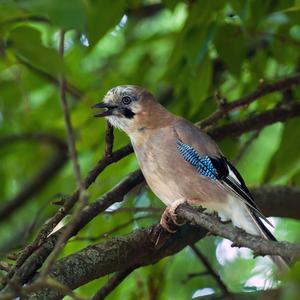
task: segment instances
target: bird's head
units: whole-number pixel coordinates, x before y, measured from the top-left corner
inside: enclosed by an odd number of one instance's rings
[[[154,98],[148,91],[141,87],[133,85],[125,85],[121,86],[118,86],[108,91],[102,102],[94,105],[93,108],[100,108],[105,110],[94,115],[97,117],[106,117],[112,125],[125,131],[128,135],[139,130],[153,126],[152,123],[157,124],[155,116],[159,113],[168,113]]]

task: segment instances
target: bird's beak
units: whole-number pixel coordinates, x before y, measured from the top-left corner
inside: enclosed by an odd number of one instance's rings
[[[93,116],[98,117],[102,117],[109,116],[113,114],[113,110],[118,107],[115,105],[113,105],[101,102],[102,103],[98,103],[92,106],[92,108],[98,108],[105,109],[105,110],[99,113],[97,113]]]

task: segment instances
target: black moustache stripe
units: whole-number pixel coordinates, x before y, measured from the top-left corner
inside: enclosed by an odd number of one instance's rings
[[[122,111],[123,116],[129,119],[130,119],[134,118],[135,114],[135,113],[131,111],[131,110],[127,108],[123,108]]]

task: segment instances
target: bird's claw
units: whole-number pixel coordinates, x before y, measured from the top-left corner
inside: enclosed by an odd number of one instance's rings
[[[174,233],[178,230],[178,226],[174,220],[171,216],[171,215],[168,208],[166,208],[162,215],[160,222],[160,224],[164,230],[165,228],[165,230],[170,233]]]
[[[186,203],[186,200],[184,199],[179,199],[174,202],[164,210],[164,211],[161,218],[160,223],[163,228],[170,233],[175,233],[178,229],[179,226],[181,226],[185,224],[185,222],[180,222],[176,213],[176,210],[179,205]]]

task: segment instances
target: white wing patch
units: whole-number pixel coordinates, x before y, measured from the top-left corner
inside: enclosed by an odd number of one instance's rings
[[[241,183],[238,178],[237,178],[235,174],[229,165],[228,164],[228,168],[229,172],[228,177],[230,177],[236,181],[240,186],[241,184]]]
[[[238,171],[233,170],[229,164],[227,164],[228,170],[228,175],[223,181],[224,185],[228,187],[233,193],[234,195],[238,196],[239,199],[243,200],[244,203],[256,213],[268,224],[273,227],[274,227],[270,222],[260,211],[256,206],[256,205],[251,195],[243,186],[244,185],[238,178],[238,176],[234,173]]]

